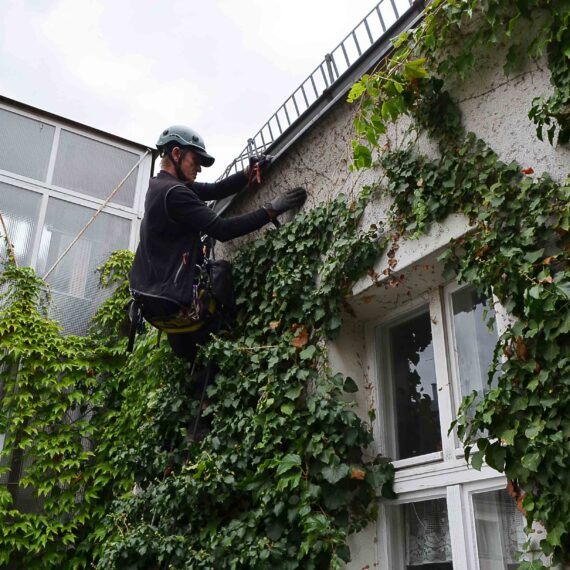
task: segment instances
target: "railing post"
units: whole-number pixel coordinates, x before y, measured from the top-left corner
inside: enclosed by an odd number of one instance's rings
[[[333,68],[333,58],[332,54],[328,53],[325,56],[325,60],[327,67],[328,72],[331,86],[333,84],[336,78],[335,79]]]

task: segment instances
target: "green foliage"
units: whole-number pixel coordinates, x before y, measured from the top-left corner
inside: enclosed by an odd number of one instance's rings
[[[137,474],[142,493],[117,501],[100,568],[192,567],[197,568],[335,568],[350,556],[346,541],[348,534],[359,530],[375,517],[376,495],[391,497],[392,466],[380,457],[365,462],[362,451],[372,440],[371,430],[347,405],[342,392],[354,390],[355,383],[328,369],[324,340],[339,333],[343,296],[352,281],[371,263],[377,249],[375,232],[360,234],[356,226],[365,204],[365,196],[350,205],[343,197],[297,217],[295,221],[243,248],[235,262],[239,315],[231,333],[216,338],[206,346],[204,358],[214,361],[219,369],[215,383],[208,391],[209,405],[204,415],[211,419],[212,431],[198,444],[188,440],[197,402],[189,397],[194,388],[187,374],[161,371],[151,392],[145,398],[147,409],[134,411],[124,422],[141,421],[135,455],[126,446],[120,460]],[[134,383],[143,370],[156,369],[144,356],[150,347],[141,345],[132,359],[140,369],[125,368]],[[133,388],[133,401],[143,402]]]
[[[30,268],[18,268],[12,260],[8,260],[0,277],[0,287],[4,290],[0,314],[0,378],[3,394],[0,411],[0,430],[7,435],[1,455],[1,471],[8,484],[0,487],[0,564],[12,563],[29,569],[53,567],[84,568],[92,558],[91,545],[93,529],[102,521],[105,501],[124,486],[97,446],[101,428],[105,424],[108,391],[103,381],[116,364],[115,359],[90,339],[62,335],[58,326],[44,315],[45,309],[40,301],[44,284]]]
[[[346,538],[375,518],[377,496],[392,497],[393,467],[382,457],[365,458],[362,451],[372,442],[371,428],[356,415],[344,395],[357,389],[355,382],[328,369],[325,341],[340,332],[344,299],[353,281],[370,266],[378,249],[376,229],[362,234],[357,225],[371,191],[367,188],[357,200],[348,204],[344,196],[317,208],[244,248],[235,263],[239,314],[232,332],[213,339],[202,356],[215,362],[219,370],[215,384],[208,389],[209,406],[203,415],[211,420],[212,431],[198,443],[189,438],[198,410],[198,389],[184,362],[174,358],[168,345],[157,347],[156,332],[150,331],[138,338],[133,355],[126,356],[125,309],[129,296],[126,274],[133,258],[130,252],[116,252],[101,270],[102,284],[116,289],[94,318],[89,338],[66,336],[36,307],[44,284],[29,270],[7,261],[1,282],[8,287],[0,325],[1,378],[4,390],[0,420],[8,435],[4,450],[4,472],[8,475],[15,458],[26,461],[25,478],[8,488],[0,487],[0,561],[30,568],[97,566],[101,568],[268,568],[337,568],[350,557]],[[27,490],[42,500],[28,513],[14,494]]]
[[[406,114],[417,115],[431,107],[429,78],[443,78],[447,81],[462,80],[476,69],[480,57],[502,46],[508,48],[504,69],[507,75],[519,70],[526,58],[537,58],[546,53],[551,75],[553,94],[548,97],[535,97],[528,115],[536,125],[539,139],[545,132],[551,144],[558,129],[558,142],[564,144],[570,140],[570,78],[568,72],[570,64],[570,8],[568,0],[483,0],[434,0],[427,5],[424,18],[417,28],[403,33],[394,40],[394,53],[382,63],[379,71],[362,77],[352,88],[348,97],[349,102],[360,101],[360,109],[355,125],[357,135],[372,145],[386,130],[387,124]],[[356,168],[369,167],[356,155],[354,164]]]
[[[523,55],[538,56],[545,52],[552,75],[553,96],[535,99],[531,113],[541,139],[544,128],[551,143],[558,128],[558,142],[567,142],[570,134],[570,80],[568,23],[570,8],[569,2],[437,1],[432,2],[421,25],[397,38],[393,56],[379,72],[365,77],[353,88],[349,99],[361,102],[354,126],[361,140],[355,142],[355,168],[372,166],[374,155],[387,176],[386,192],[392,199],[388,228],[409,239],[425,233],[434,221],[442,221],[450,212],[465,213],[473,229],[451,244],[441,257],[459,282],[469,282],[488,297],[494,294],[516,321],[499,340],[488,379],[498,378],[497,384],[482,399],[473,394],[464,399],[455,423],[473,467],[480,469],[483,462],[504,473],[518,492],[530,526],[533,521],[543,522],[549,534],[542,542],[543,551],[557,562],[570,561],[570,482],[566,474],[570,461],[570,383],[570,270],[567,256],[570,249],[569,179],[561,185],[545,175],[533,178],[534,170],[515,163],[504,164],[485,142],[464,131],[458,107],[444,88],[446,82],[462,80],[474,67],[479,55],[501,41],[508,48],[505,70],[510,73]],[[414,120],[413,129],[422,130],[439,143],[440,156],[436,160],[418,154],[414,141],[394,150],[381,143],[388,124],[406,113]],[[362,162],[363,146],[371,158]],[[520,34],[523,24],[529,33]]]

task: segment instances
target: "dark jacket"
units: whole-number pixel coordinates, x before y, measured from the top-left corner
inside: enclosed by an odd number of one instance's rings
[[[247,181],[244,173],[237,173],[219,182],[211,184],[199,183],[185,184],[165,171],[161,171],[151,179],[145,201],[145,211],[140,230],[140,240],[129,276],[130,287],[133,293],[148,297],[172,301],[182,306],[191,301],[191,290],[184,278],[189,273],[193,251],[197,262],[201,262],[200,234],[206,234],[219,241],[226,241],[249,233],[260,228],[271,220],[265,209],[230,218],[221,218],[205,204],[206,200],[220,199],[234,194],[243,188]]]

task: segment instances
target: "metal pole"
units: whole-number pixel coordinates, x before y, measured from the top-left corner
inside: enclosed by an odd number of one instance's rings
[[[17,265],[14,247],[9,238],[8,233],[7,227],[5,223],[4,218],[0,210],[0,222],[2,226],[5,238],[6,245],[9,258],[15,265]]]

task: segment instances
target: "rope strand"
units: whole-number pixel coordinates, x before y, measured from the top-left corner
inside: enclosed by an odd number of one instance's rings
[[[49,269],[43,277],[44,280],[47,280],[48,276],[52,273],[55,268],[67,254],[75,244],[81,237],[93,222],[99,214],[108,204],[117,192],[135,170],[143,161],[150,152],[151,151],[147,149],[144,155],[142,155],[138,162],[134,165],[123,179],[119,183],[104,202],[93,215],[84,227],[80,231],[74,239]]]

